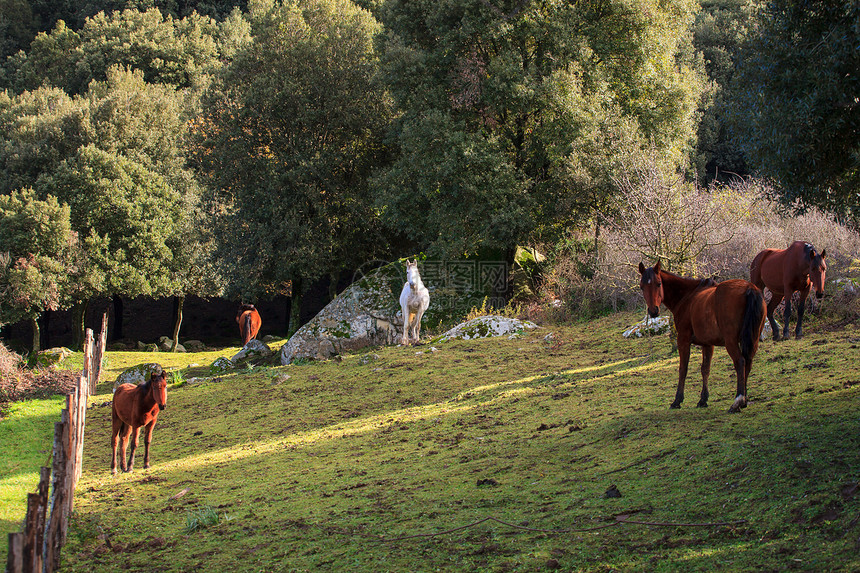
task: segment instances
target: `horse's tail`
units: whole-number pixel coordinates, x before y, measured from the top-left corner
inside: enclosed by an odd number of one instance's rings
[[[759,327],[764,319],[764,300],[762,291],[757,288],[748,288],[746,292],[746,307],[741,332],[741,342],[740,346],[742,355],[745,360],[750,360],[757,346],[757,343],[760,332]]]

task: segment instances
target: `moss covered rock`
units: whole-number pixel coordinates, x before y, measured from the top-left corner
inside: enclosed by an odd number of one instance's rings
[[[370,346],[397,344],[401,341],[403,320],[398,298],[406,281],[405,258],[366,271],[359,271],[353,283],[309,322],[299,329],[282,348],[280,358],[282,365],[297,359],[325,359],[337,354]],[[479,307],[484,303],[491,305],[503,304],[508,287],[508,271],[504,260],[482,260],[444,261],[420,260],[419,269],[423,282],[430,292],[430,305],[424,315],[422,329],[447,324],[455,324],[474,307]]]
[[[500,316],[491,315],[476,318],[456,326],[437,338],[432,342],[443,342],[453,339],[460,339],[467,340],[490,337],[518,335],[528,329],[538,328],[533,322]]]
[[[164,370],[161,364],[155,363],[144,363],[129,368],[122,372],[117,378],[114,384],[114,390],[120,385],[125,383],[129,383],[137,385],[142,383],[150,379],[152,373],[158,373]]]
[[[35,354],[30,365],[33,368],[39,369],[56,368],[62,362],[73,355],[73,351],[65,347],[58,347],[40,351]]]

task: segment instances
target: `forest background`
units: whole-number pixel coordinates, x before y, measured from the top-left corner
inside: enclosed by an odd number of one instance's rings
[[[580,1],[478,0],[259,0],[243,2],[0,0],[0,325],[29,319],[38,346],[38,317],[47,310],[71,308],[81,328],[88,304],[97,297],[164,297],[221,296],[248,301],[277,294],[292,296],[290,333],[298,329],[302,294],[323,277],[333,284],[365,264],[420,253],[439,259],[501,257],[512,263],[520,246],[548,257],[539,268],[519,261],[532,280],[525,299],[568,318],[627,305],[636,279],[633,263],[660,258],[673,271],[726,278],[746,275],[751,256],[763,247],[784,247],[793,239],[813,240],[835,256],[835,268],[850,269],[858,248],[860,137],[860,6],[855,2],[780,0],[598,0]]]

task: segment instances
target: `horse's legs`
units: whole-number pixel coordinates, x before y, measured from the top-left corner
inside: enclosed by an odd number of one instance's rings
[[[415,342],[420,342],[420,334],[421,322],[425,309],[420,306],[415,316],[414,329],[414,338]]]
[[[808,286],[798,292],[800,297],[797,308],[797,323],[795,333],[797,339],[801,339],[803,337],[802,322],[805,309],[805,304],[809,294],[810,286]]]
[[[746,388],[746,375],[749,369],[742,354],[737,340],[726,340],[726,348],[733,362],[736,371],[737,381],[737,393],[736,398],[729,410],[730,413],[738,412],[747,405]]]
[[[403,318],[403,334],[401,342],[401,345],[406,346],[409,344],[409,335],[410,317],[410,313],[408,307],[404,305],[401,305],[402,312]]]
[[[708,382],[714,348],[713,346],[702,346],[702,360],[701,371],[703,383],[700,400],[696,406],[702,408],[708,406],[709,391],[708,390]]]
[[[111,463],[111,471],[112,475],[116,475],[117,471],[116,467],[117,457],[117,450],[120,433],[124,430],[123,423],[114,411],[112,418],[112,427],[111,448],[112,452]]]
[[[149,451],[152,438],[153,431],[156,420],[154,420],[145,426],[144,446],[145,448],[144,469],[150,469],[150,464]]]
[[[669,409],[675,409],[680,408],[684,398],[684,393],[685,381],[688,369],[690,354],[690,342],[686,336],[682,338],[679,333],[678,344],[678,349],[680,362],[679,367],[679,379],[675,399]]]
[[[789,333],[789,323],[791,315],[791,303],[793,291],[787,291],[785,294],[784,317],[784,321],[783,330],[782,336],[784,340],[788,340],[790,338]]]
[[[120,468],[123,472],[127,472],[126,456],[129,439],[132,429],[131,425],[122,422],[121,429],[119,435],[119,445],[121,457],[120,460]]]
[[[771,299],[767,306],[767,316],[771,326],[774,341],[779,341],[780,337],[779,326],[773,316],[775,310],[783,298],[784,296],[771,292]]]
[[[132,429],[132,440],[130,449],[130,453],[128,463],[127,472],[132,472],[133,470],[135,455],[138,444],[140,428],[140,426]]]

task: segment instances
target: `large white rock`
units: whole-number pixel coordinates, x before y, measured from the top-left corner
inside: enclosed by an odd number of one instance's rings
[[[670,320],[668,315],[663,315],[655,318],[651,318],[647,316],[642,320],[636,323],[624,331],[622,335],[626,338],[634,337],[639,338],[647,335],[649,336],[663,334],[668,332],[670,328]]]
[[[340,294],[310,321],[299,329],[281,349],[280,358],[281,364],[286,365],[297,359],[327,359],[334,355],[368,346],[383,345],[399,343],[402,335],[402,319],[398,299],[405,277],[401,263],[395,263],[381,268],[361,278]]]
[[[476,318],[456,326],[434,340],[434,342],[443,342],[453,339],[469,340],[474,339],[519,334],[528,329],[533,329],[538,327],[533,322],[493,315]]]

